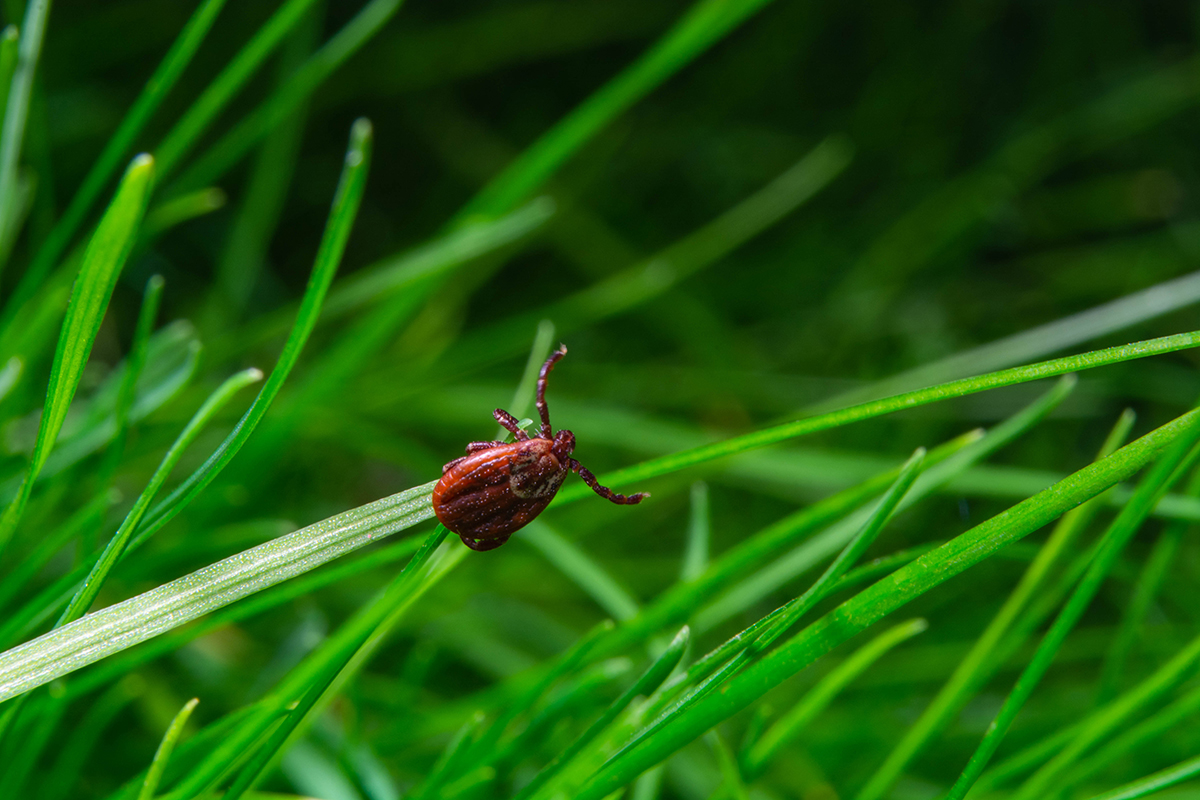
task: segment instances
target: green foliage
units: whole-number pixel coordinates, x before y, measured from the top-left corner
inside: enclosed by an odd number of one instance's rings
[[[317,797],[327,800],[601,800],[771,800],[777,798],[1097,800],[1191,796],[1200,778],[1200,648],[1194,598],[1200,575],[1200,408],[1196,192],[1194,9],[1147,4],[877,6],[722,0],[448,3],[287,0],[83,3],[9,0],[0,9],[0,684],[0,797],[116,800]],[[571,346],[547,393],[555,425],[575,432],[578,458],[610,487],[653,492],[637,507],[609,505],[572,477],[544,514],[495,552],[473,553],[433,519],[433,482],[468,441],[497,438],[492,408],[530,417],[539,366],[561,340]]]

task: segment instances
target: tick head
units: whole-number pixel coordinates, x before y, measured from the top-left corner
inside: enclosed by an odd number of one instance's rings
[[[575,444],[575,439],[574,435],[570,430],[560,429],[554,436],[552,452],[559,462],[565,463],[573,451]]]

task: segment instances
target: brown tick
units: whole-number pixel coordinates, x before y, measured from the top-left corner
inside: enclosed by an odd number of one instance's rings
[[[552,431],[545,395],[549,372],[567,352],[566,347],[561,345],[541,367],[537,385],[536,404],[542,422],[538,436],[531,437],[518,427],[518,421],[506,411],[497,408],[492,416],[517,439],[512,444],[499,441],[473,442],[466,446],[467,456],[447,463],[431,497],[437,518],[448,529],[459,535],[466,546],[477,551],[491,550],[504,544],[511,534],[531,521],[551,502],[569,471],[574,471],[599,495],[617,504],[637,504],[649,494],[641,493],[625,496],[599,485],[594,475],[570,456],[575,446],[575,435],[569,430]]]

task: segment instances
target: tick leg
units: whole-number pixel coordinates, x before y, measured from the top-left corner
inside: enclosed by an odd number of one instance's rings
[[[518,441],[527,441],[530,437],[519,426],[519,421],[510,414],[502,409],[496,409],[493,413],[495,420],[503,427],[514,435]]]
[[[443,475],[459,463],[465,460],[465,456],[451,461],[443,466]]]
[[[499,547],[508,541],[509,535],[485,539],[474,539],[461,534],[459,535],[464,545],[476,552],[482,552],[491,550]]]
[[[598,495],[616,504],[639,504],[643,498],[650,497],[649,493],[642,492],[627,496],[616,493],[610,489],[599,484],[593,473],[584,467],[576,459],[570,459],[568,463],[570,469],[578,473],[582,480]]]
[[[480,442],[471,442],[466,445],[466,451],[468,455],[485,450],[491,449],[498,446],[503,446],[507,443],[500,441],[482,441]]]
[[[553,352],[541,368],[537,384],[536,404],[541,420],[541,429],[540,434],[541,438],[551,439],[553,435],[549,417],[548,408],[545,399],[545,393],[547,386],[549,373],[553,367],[567,352],[565,345],[560,344],[559,349]]]

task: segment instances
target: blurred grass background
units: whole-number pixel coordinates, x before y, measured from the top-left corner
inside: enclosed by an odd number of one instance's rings
[[[554,201],[545,224],[455,271],[351,371],[325,360],[359,318],[354,314],[319,326],[285,394],[229,470],[104,587],[102,605],[125,598],[289,529],[435,478],[466,442],[494,436],[491,408],[509,406],[542,318],[571,349],[548,393],[556,424],[575,430],[580,461],[597,473],[856,400],[1057,355],[1199,328],[1200,278],[1186,279],[1200,261],[1197,6],[1168,2],[847,4],[777,1],[764,7],[598,132],[535,192]],[[371,118],[376,140],[367,188],[338,280],[445,235],[469,200],[547,130],[651,47],[692,5],[678,0],[524,0],[408,3],[229,171],[209,184],[208,205],[139,247],[122,273],[80,393],[86,396],[128,351],[147,279],[165,277],[160,324],[189,319],[203,350],[188,386],[133,427],[115,485],[131,499],[202,398],[233,370],[273,364],[287,328],[263,323],[295,306],[307,279],[354,117]],[[333,799],[397,797],[425,777],[452,733],[509,678],[545,661],[616,609],[602,607],[528,535],[468,560],[413,607],[396,633],[267,781],[273,791]],[[678,580],[696,480],[705,480],[714,555],[798,508],[901,462],[913,451],[1010,416],[1046,389],[1041,385],[1001,390],[821,433],[746,460],[718,462],[644,485],[655,497],[633,510],[590,499],[544,516],[545,522],[600,564],[631,603],[648,602]],[[147,764],[171,716],[192,695],[202,698],[192,724],[204,725],[262,693],[396,572],[389,563],[203,636],[71,704],[21,785],[38,797],[105,797]],[[27,222],[0,281],[7,298],[193,7],[193,2],[57,0],[50,11],[22,155],[33,186]],[[930,629],[864,672],[750,789],[752,797],[852,798],[936,692],[1027,566],[1038,540],[1015,546],[913,604]],[[1189,408],[1200,394],[1195,353],[1183,352],[1090,372],[1050,418],[936,495],[898,516],[868,558],[948,539],[1091,460],[1124,407],[1135,409],[1137,436]],[[1003,755],[1073,722],[1092,708],[1098,674],[1159,528],[1152,522],[1130,546],[1009,737]],[[1019,652],[909,768],[888,797],[933,798],[955,779],[1024,662]],[[1196,631],[1200,546],[1183,535],[1128,662],[1128,684],[1162,662]],[[150,152],[280,4],[232,2],[136,144]],[[199,141],[198,154],[232,130],[365,4],[318,1]],[[38,349],[4,405],[7,477],[22,470],[53,349]],[[57,526],[97,493],[96,456],[34,497],[15,555],[36,547],[35,529]],[[826,178],[769,211],[752,207],[743,234],[710,225],[820,147]],[[1095,791],[1196,754],[1194,718],[1108,765]],[[724,797],[719,754],[702,742],[680,752],[660,791],[665,798]],[[693,628],[699,653],[801,592],[809,580],[788,576],[744,608]],[[23,601],[70,569],[86,546],[63,548],[17,596]],[[833,656],[777,689],[771,704],[784,709],[839,661]],[[55,766],[72,733],[108,714],[77,764]],[[556,752],[566,722],[515,768],[517,785]],[[184,460],[189,471],[214,449],[241,412],[229,412]],[[560,302],[623,273],[638,279],[585,302]],[[1130,304],[1051,329],[1042,326],[1132,296]],[[511,795],[500,782],[468,789],[480,798]],[[23,4],[7,0],[5,22],[22,23]],[[724,733],[736,743],[750,716],[743,714]],[[893,383],[883,380],[932,363],[941,366]],[[187,181],[190,154],[171,177]],[[1183,278],[1154,295],[1135,294]]]

